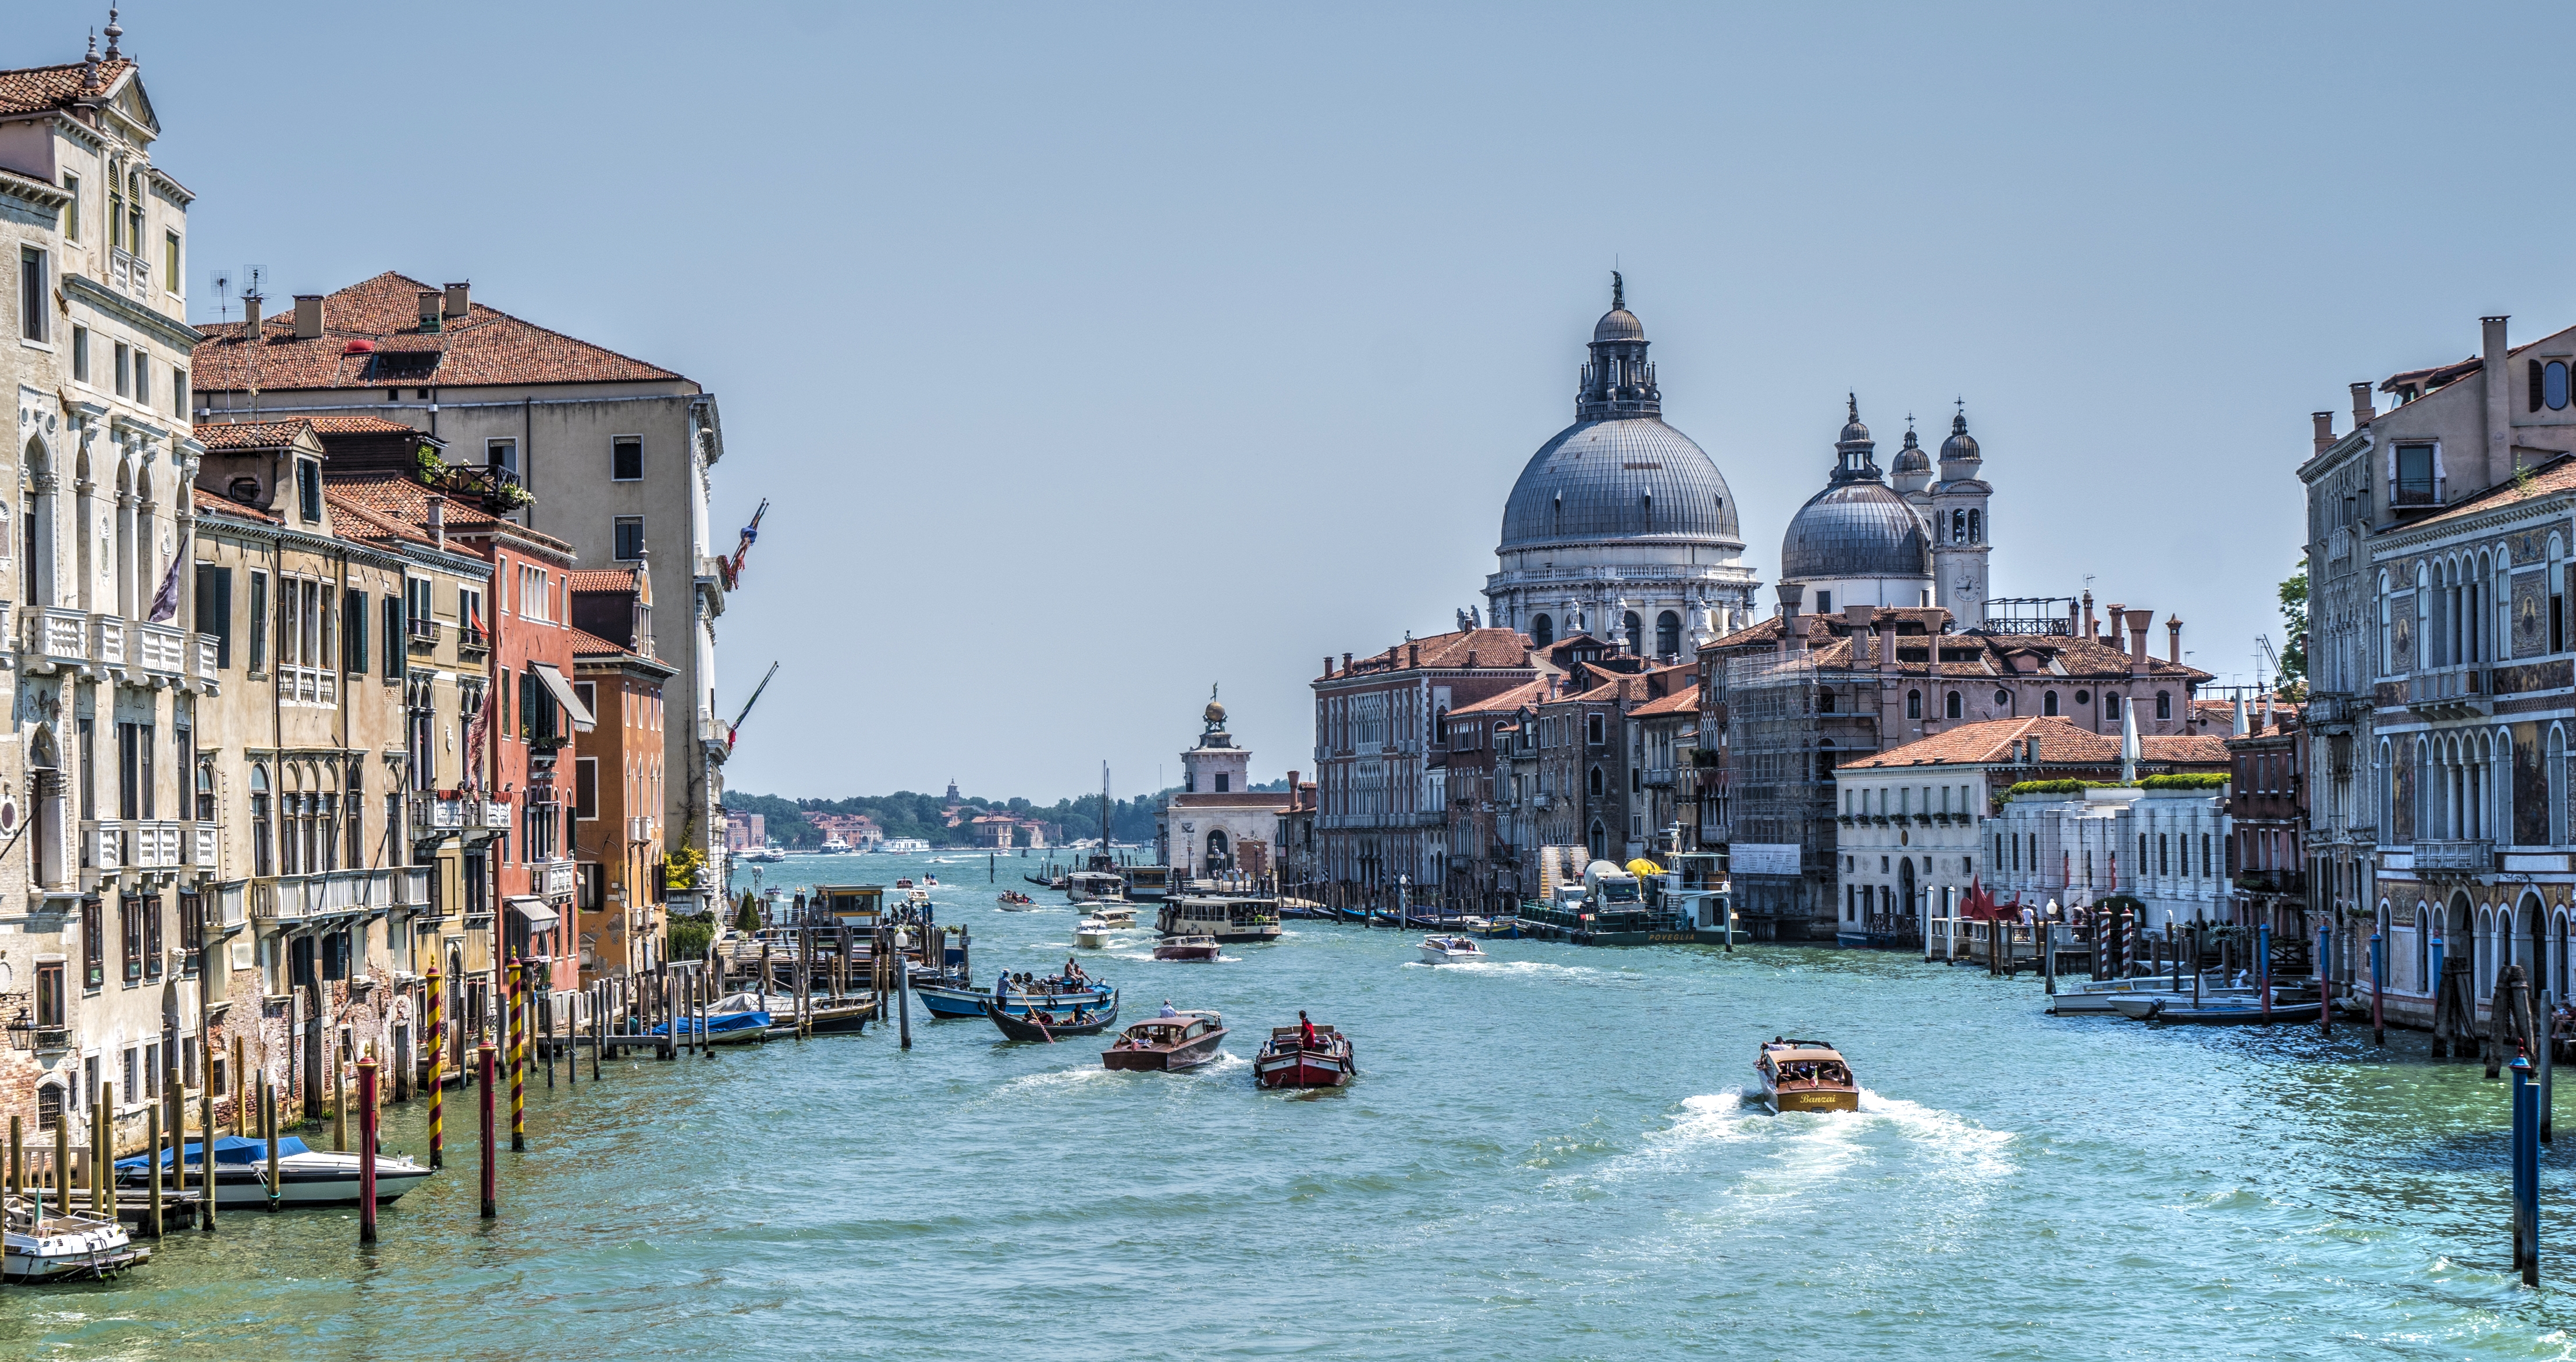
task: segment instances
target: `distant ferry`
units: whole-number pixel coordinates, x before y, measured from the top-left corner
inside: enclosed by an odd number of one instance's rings
[[[924,854],[932,850],[930,845],[925,839],[911,838],[894,838],[885,840],[878,844],[877,850],[887,854],[900,855],[911,855]]]
[[[818,850],[823,854],[846,854],[852,849],[849,843],[838,835],[834,834],[827,837]]]

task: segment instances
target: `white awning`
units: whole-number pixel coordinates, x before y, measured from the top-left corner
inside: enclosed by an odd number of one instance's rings
[[[532,931],[542,931],[553,927],[559,920],[559,914],[542,899],[531,897],[513,897],[507,900],[508,907],[522,918]]]
[[[552,664],[532,663],[531,668],[559,704],[568,712],[575,732],[584,733],[594,731],[595,719],[590,710],[582,704],[572,686]]]

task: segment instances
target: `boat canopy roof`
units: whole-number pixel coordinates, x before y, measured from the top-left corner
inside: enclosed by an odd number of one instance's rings
[[[249,1165],[266,1162],[267,1154],[266,1141],[236,1136],[223,1136],[216,1138],[214,1159],[217,1165]],[[305,1143],[299,1138],[288,1136],[277,1141],[280,1158],[310,1152]],[[122,1169],[141,1169],[147,1166],[148,1155],[134,1155],[116,1161],[115,1167]],[[185,1145],[187,1161],[202,1161],[202,1140],[190,1140]],[[171,1163],[171,1151],[164,1149],[161,1160],[165,1167]]]
[[[1828,1060],[1843,1061],[1844,1057],[1830,1047],[1809,1043],[1790,1043],[1786,1044],[1766,1044],[1763,1048],[1764,1056],[1776,1062],[1811,1062]]]

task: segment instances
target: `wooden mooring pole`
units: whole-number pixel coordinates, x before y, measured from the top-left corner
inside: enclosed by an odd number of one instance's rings
[[[425,978],[428,1006],[427,1030],[430,1044],[428,1084],[430,1107],[428,1123],[429,1167],[435,1170],[443,1167],[443,1103],[446,1036],[444,1007],[445,989],[439,968],[434,960]]]
[[[481,1150],[482,1155],[480,1177],[481,1217],[489,1219],[497,1216],[497,1146],[493,1086],[495,1074],[495,1049],[488,1039],[478,1047],[480,1088]]]
[[[376,1168],[379,1116],[377,1106],[378,1066],[373,1054],[368,1054],[358,1063],[360,1110],[360,1243],[371,1246],[377,1239]]]
[[[2538,1206],[2538,1090],[2532,1081],[2528,1057],[2518,1054],[2512,1062],[2512,1229],[2514,1264],[2525,1286],[2539,1286]]]
[[[161,1162],[163,1140],[162,1107],[155,1101],[147,1112],[147,1177],[148,1195],[146,1229],[150,1236],[156,1239],[163,1237],[163,1182]]]
[[[200,1096],[201,1167],[200,1184],[202,1195],[198,1221],[202,1230],[211,1233],[215,1231],[216,1194],[214,1149],[216,1125],[214,1110],[214,1062],[217,1053],[210,1032],[200,1037],[202,1056]],[[230,1075],[235,1093],[239,1092],[239,1073]]]

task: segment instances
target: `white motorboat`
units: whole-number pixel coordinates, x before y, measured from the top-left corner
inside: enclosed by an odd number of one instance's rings
[[[2191,996],[2191,983],[2186,979],[2178,991],[2170,975],[2151,975],[2099,981],[2059,981],[2059,992],[2049,999],[2047,1011],[2055,1015],[2111,1015],[2116,1012],[2115,1001],[2121,997],[2146,994]],[[2215,972],[2203,977],[2202,983],[2205,993],[2215,994],[2224,988]]]
[[[0,1275],[12,1283],[22,1283],[109,1278],[149,1258],[150,1248],[134,1245],[127,1231],[113,1217],[97,1218],[76,1214],[44,1215],[36,1197],[8,1197],[5,1208],[5,1228],[0,1235]]]
[[[1112,927],[1100,918],[1087,916],[1078,923],[1075,932],[1075,943],[1080,949],[1095,950],[1106,949],[1109,944]]]
[[[1464,936],[1428,936],[1421,941],[1419,948],[1421,958],[1424,963],[1433,965],[1476,962],[1490,958],[1481,949],[1473,938]]]
[[[1133,929],[1136,925],[1135,919],[1136,909],[1122,904],[1102,903],[1097,905],[1089,916],[1113,930]]]
[[[848,842],[837,834],[828,836],[819,849],[819,854],[847,854],[853,849]]]
[[[313,1151],[295,1136],[282,1137],[277,1144],[277,1202],[283,1205],[353,1205],[359,1201],[362,1167],[360,1154]],[[271,1201],[266,1143],[254,1138],[223,1136],[214,1141],[218,1208],[266,1206]],[[409,1158],[378,1153],[375,1157],[375,1200],[390,1203],[431,1176],[431,1169]],[[149,1175],[144,1155],[117,1160],[115,1184],[129,1189],[145,1185]],[[201,1141],[189,1141],[187,1184],[199,1186],[203,1167]],[[167,1178],[172,1160],[166,1149],[161,1156]]]

